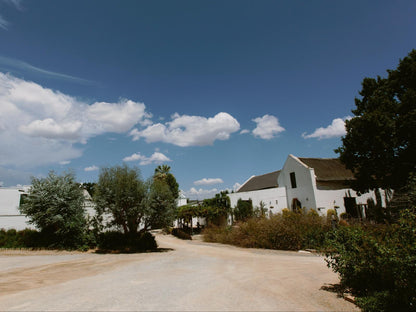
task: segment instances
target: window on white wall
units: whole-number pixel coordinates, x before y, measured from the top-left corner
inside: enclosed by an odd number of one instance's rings
[[[293,188],[297,188],[297,186],[295,172],[291,172],[290,175],[291,187]]]

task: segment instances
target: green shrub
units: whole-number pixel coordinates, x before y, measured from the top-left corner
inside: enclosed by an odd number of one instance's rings
[[[10,229],[6,231],[5,229],[0,229],[0,248],[46,248],[48,244],[45,244],[45,237],[41,233],[37,231],[32,229],[28,229],[17,231],[14,229]]]
[[[203,232],[205,241],[231,244],[243,247],[261,248],[285,250],[296,250],[310,248],[318,249],[324,246],[326,232],[330,231],[330,227],[325,218],[320,217],[317,213],[312,212],[304,213],[299,213],[286,211],[281,214],[274,215],[269,218],[256,218],[248,219],[246,222],[240,223],[233,227],[210,227]]]
[[[341,284],[349,289],[357,298],[358,305],[365,311],[416,311],[416,214],[408,210],[403,213],[398,223],[391,225],[358,225],[342,227],[329,235],[328,241],[329,249],[326,253],[328,266],[340,275]]]
[[[156,241],[154,237],[151,233],[147,232],[142,233],[138,233],[134,235],[126,235],[120,232],[116,231],[108,231],[100,234],[98,238],[98,249],[101,251],[108,251],[131,252],[153,250],[157,249],[157,245]]]
[[[192,240],[192,238],[190,234],[186,232],[181,229],[177,228],[173,228],[175,229],[172,229],[171,234],[181,239],[188,240]]]

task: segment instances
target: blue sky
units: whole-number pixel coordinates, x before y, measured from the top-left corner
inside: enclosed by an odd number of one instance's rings
[[[333,150],[341,144],[340,138],[344,133],[344,120],[350,116],[364,77],[383,76],[416,46],[416,1],[247,1],[243,0],[211,1],[196,0],[180,1],[106,1],[0,0],[0,185],[7,186],[30,183],[30,176],[45,176],[49,170],[73,170],[81,183],[97,181],[100,167],[126,163],[140,168],[144,178],[150,177],[158,164],[168,164],[186,195],[191,198],[205,198],[222,189],[231,189],[253,175],[262,174],[280,169],[289,153],[303,157],[337,157]]]

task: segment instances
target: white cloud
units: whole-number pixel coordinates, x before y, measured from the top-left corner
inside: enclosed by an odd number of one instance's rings
[[[203,179],[195,181],[194,184],[197,185],[208,185],[221,184],[225,182],[220,178],[203,178]]]
[[[145,138],[146,142],[163,142],[172,144],[183,147],[190,146],[199,146],[212,145],[215,140],[226,140],[230,138],[231,133],[238,131],[240,126],[237,120],[227,113],[222,112],[210,118],[198,116],[193,116],[174,114],[171,121],[164,124],[160,123],[154,124],[141,131],[137,129],[133,129],[130,133],[134,140],[138,140],[141,138]]]
[[[252,120],[257,123],[257,127],[253,130],[253,133],[255,137],[259,137],[262,139],[271,139],[275,137],[277,135],[285,130],[284,128],[280,126],[278,119],[274,116],[270,115],[264,115],[263,117],[259,117]]]
[[[19,127],[20,131],[28,135],[36,137],[42,137],[50,139],[54,139],[77,140],[80,136],[80,131],[82,126],[82,122],[76,121],[58,124],[56,121],[50,118],[42,120],[36,120],[32,122],[28,125],[23,125]]]
[[[88,139],[98,135],[110,132],[115,133],[127,132],[136,124],[149,125],[151,114],[147,113],[145,104],[123,99],[115,103],[98,102],[90,104],[79,100],[74,97],[44,87],[36,83],[20,79],[8,74],[0,73],[0,146],[7,146],[0,154],[0,165],[9,165],[31,167],[70,160],[82,156],[82,149],[74,144],[79,143],[86,143]]]
[[[193,200],[197,199],[200,200],[213,197],[219,192],[217,188],[215,188],[208,190],[200,188],[201,189],[197,189],[193,187],[188,191],[185,191],[183,192],[187,198],[193,199]]]
[[[237,182],[233,185],[233,190],[236,192],[241,186],[241,184]]]
[[[98,171],[99,169],[100,168],[94,165],[93,165],[85,168],[84,167],[84,171],[89,172],[94,171]]]
[[[130,156],[124,158],[123,161],[129,162],[134,161],[140,161],[139,165],[159,164],[172,161],[167,156],[159,152],[155,152],[149,157],[147,157],[138,153],[133,154]]]
[[[303,133],[302,136],[304,139],[315,138],[320,139],[318,140],[332,138],[344,136],[346,134],[345,125],[345,120],[348,120],[352,118],[351,116],[346,116],[348,117],[334,119],[330,125],[324,128],[324,127],[317,128],[313,133],[309,134]]]
[[[245,134],[250,133],[250,130],[246,129],[244,129],[240,131],[240,134]]]
[[[65,160],[64,161],[60,161],[59,164],[62,165],[67,165],[71,163],[71,161]]]

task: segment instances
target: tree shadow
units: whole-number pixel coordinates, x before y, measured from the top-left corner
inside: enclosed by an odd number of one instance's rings
[[[338,283],[339,284],[325,284],[319,289],[326,291],[331,292],[336,294],[338,298],[343,298],[343,299],[356,305],[355,297],[352,295],[350,289]]]
[[[99,249],[95,250],[95,252],[93,253],[100,254],[129,254],[146,253],[165,252],[175,251],[171,248],[155,248],[157,249],[143,250],[137,250],[123,249],[117,250]]]
[[[348,294],[349,292],[347,288],[339,283],[337,284],[325,284],[319,289],[337,294],[337,296],[343,298],[345,294]]]

